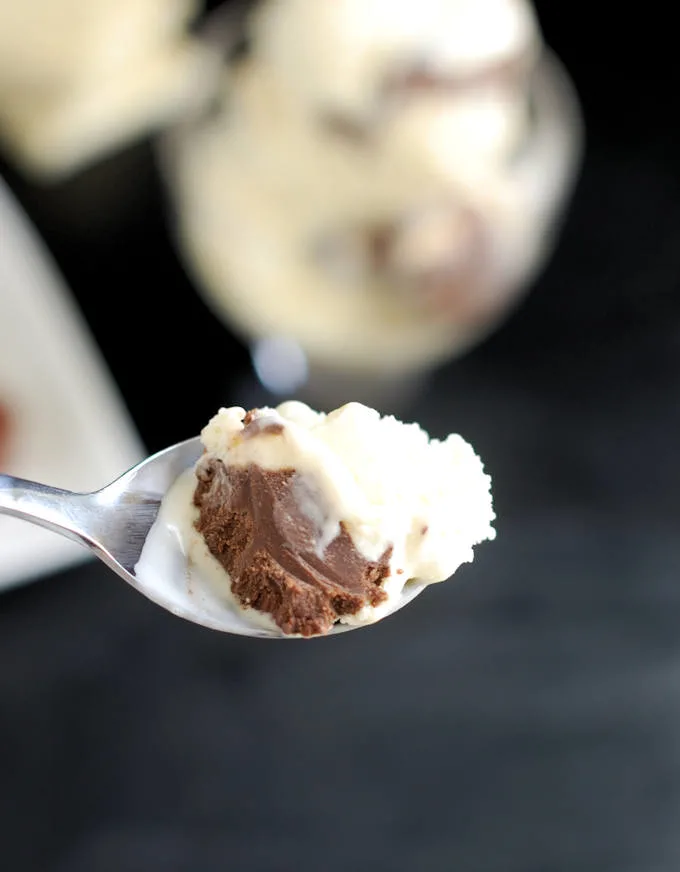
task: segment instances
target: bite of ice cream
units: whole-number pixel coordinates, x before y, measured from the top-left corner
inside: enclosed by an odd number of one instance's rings
[[[406,424],[354,402],[325,415],[299,402],[287,402],[275,409],[222,409],[202,431],[204,453],[193,470],[179,482],[183,501],[182,520],[173,522],[180,531],[187,560],[246,615],[271,621],[285,634],[311,636],[326,634],[335,623],[370,624],[390,613],[408,583],[428,584],[447,580],[463,563],[473,560],[473,546],[494,536],[490,480],[472,447],[455,433],[442,441],[432,439],[416,424]]]

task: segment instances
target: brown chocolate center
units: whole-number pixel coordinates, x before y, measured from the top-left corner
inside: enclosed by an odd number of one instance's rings
[[[199,464],[197,471],[198,483],[193,499],[200,512],[196,527],[204,538],[211,553],[229,574],[233,593],[242,604],[270,614],[283,632],[309,636],[327,633],[339,616],[357,613],[365,605],[375,606],[387,598],[381,584],[389,572],[390,547],[377,562],[368,561],[358,552],[343,523],[334,539],[319,553],[322,531],[323,503],[305,478],[292,469],[269,471],[258,466],[230,467],[207,455]],[[318,518],[302,508],[301,504],[318,509]]]

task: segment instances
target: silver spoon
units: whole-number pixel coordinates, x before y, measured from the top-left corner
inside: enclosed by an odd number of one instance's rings
[[[197,590],[195,581],[188,585],[187,563],[177,541],[167,531],[167,548],[157,572],[139,578],[135,571],[148,535],[157,517],[164,496],[180,475],[197,461],[203,450],[199,438],[194,438],[166,449],[143,461],[106,487],[91,493],[75,493],[38,483],[0,474],[0,514],[10,515],[47,528],[85,546],[136,590],[175,615],[219,631],[264,638],[293,638],[271,628],[252,624],[209,586]],[[421,583],[409,583],[389,613],[397,611],[416,597],[424,587]],[[334,634],[354,629],[352,625],[337,624],[330,631]]]

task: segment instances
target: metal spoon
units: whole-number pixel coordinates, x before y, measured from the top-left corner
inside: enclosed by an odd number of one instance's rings
[[[136,590],[175,615],[216,630],[261,638],[293,638],[269,627],[253,625],[211,588],[196,589],[195,579],[188,585],[187,561],[177,543],[168,531],[167,548],[157,572],[139,578],[135,571],[148,535],[157,517],[164,496],[180,475],[197,461],[203,449],[199,438],[194,438],[166,449],[143,461],[106,487],[92,493],[76,493],[0,474],[0,514],[10,515],[52,530],[85,546]],[[390,613],[399,610],[421,592],[424,585],[410,582]],[[336,624],[330,632],[335,634],[356,628],[352,625]]]

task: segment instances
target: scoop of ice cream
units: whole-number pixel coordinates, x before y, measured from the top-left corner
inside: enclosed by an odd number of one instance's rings
[[[21,0],[1,0],[0,5],[0,82],[17,86],[29,86],[44,93],[51,92],[87,77],[99,78],[128,68],[132,62],[138,66],[181,34],[188,19],[197,12],[196,0]]]
[[[194,100],[208,63],[206,54],[187,34],[188,21],[199,10],[197,0],[0,0],[0,136],[14,155],[27,168],[45,175],[60,175],[131,138],[167,120]]]
[[[490,480],[473,450],[460,436],[452,435],[443,441],[433,440],[416,424],[404,424],[359,404],[351,403],[325,416],[300,403],[290,402],[269,410],[222,409],[201,433],[206,452],[197,465],[194,501],[198,511],[196,525],[211,553],[228,574],[231,591],[242,606],[269,613],[284,632],[311,635],[327,632],[335,621],[367,624],[385,615],[410,579],[429,584],[447,579],[462,563],[473,560],[473,545],[494,537]]]
[[[299,0],[262,0],[250,17],[247,54],[227,63],[215,114],[176,136],[169,161],[177,195],[179,237],[199,280],[225,318],[250,342],[283,335],[299,344],[310,361],[310,368],[370,375],[417,373],[465,349],[495,325],[543,261],[571,172],[573,143],[558,127],[545,133],[546,108],[556,103],[552,96],[536,101],[543,41],[529,0]]]

